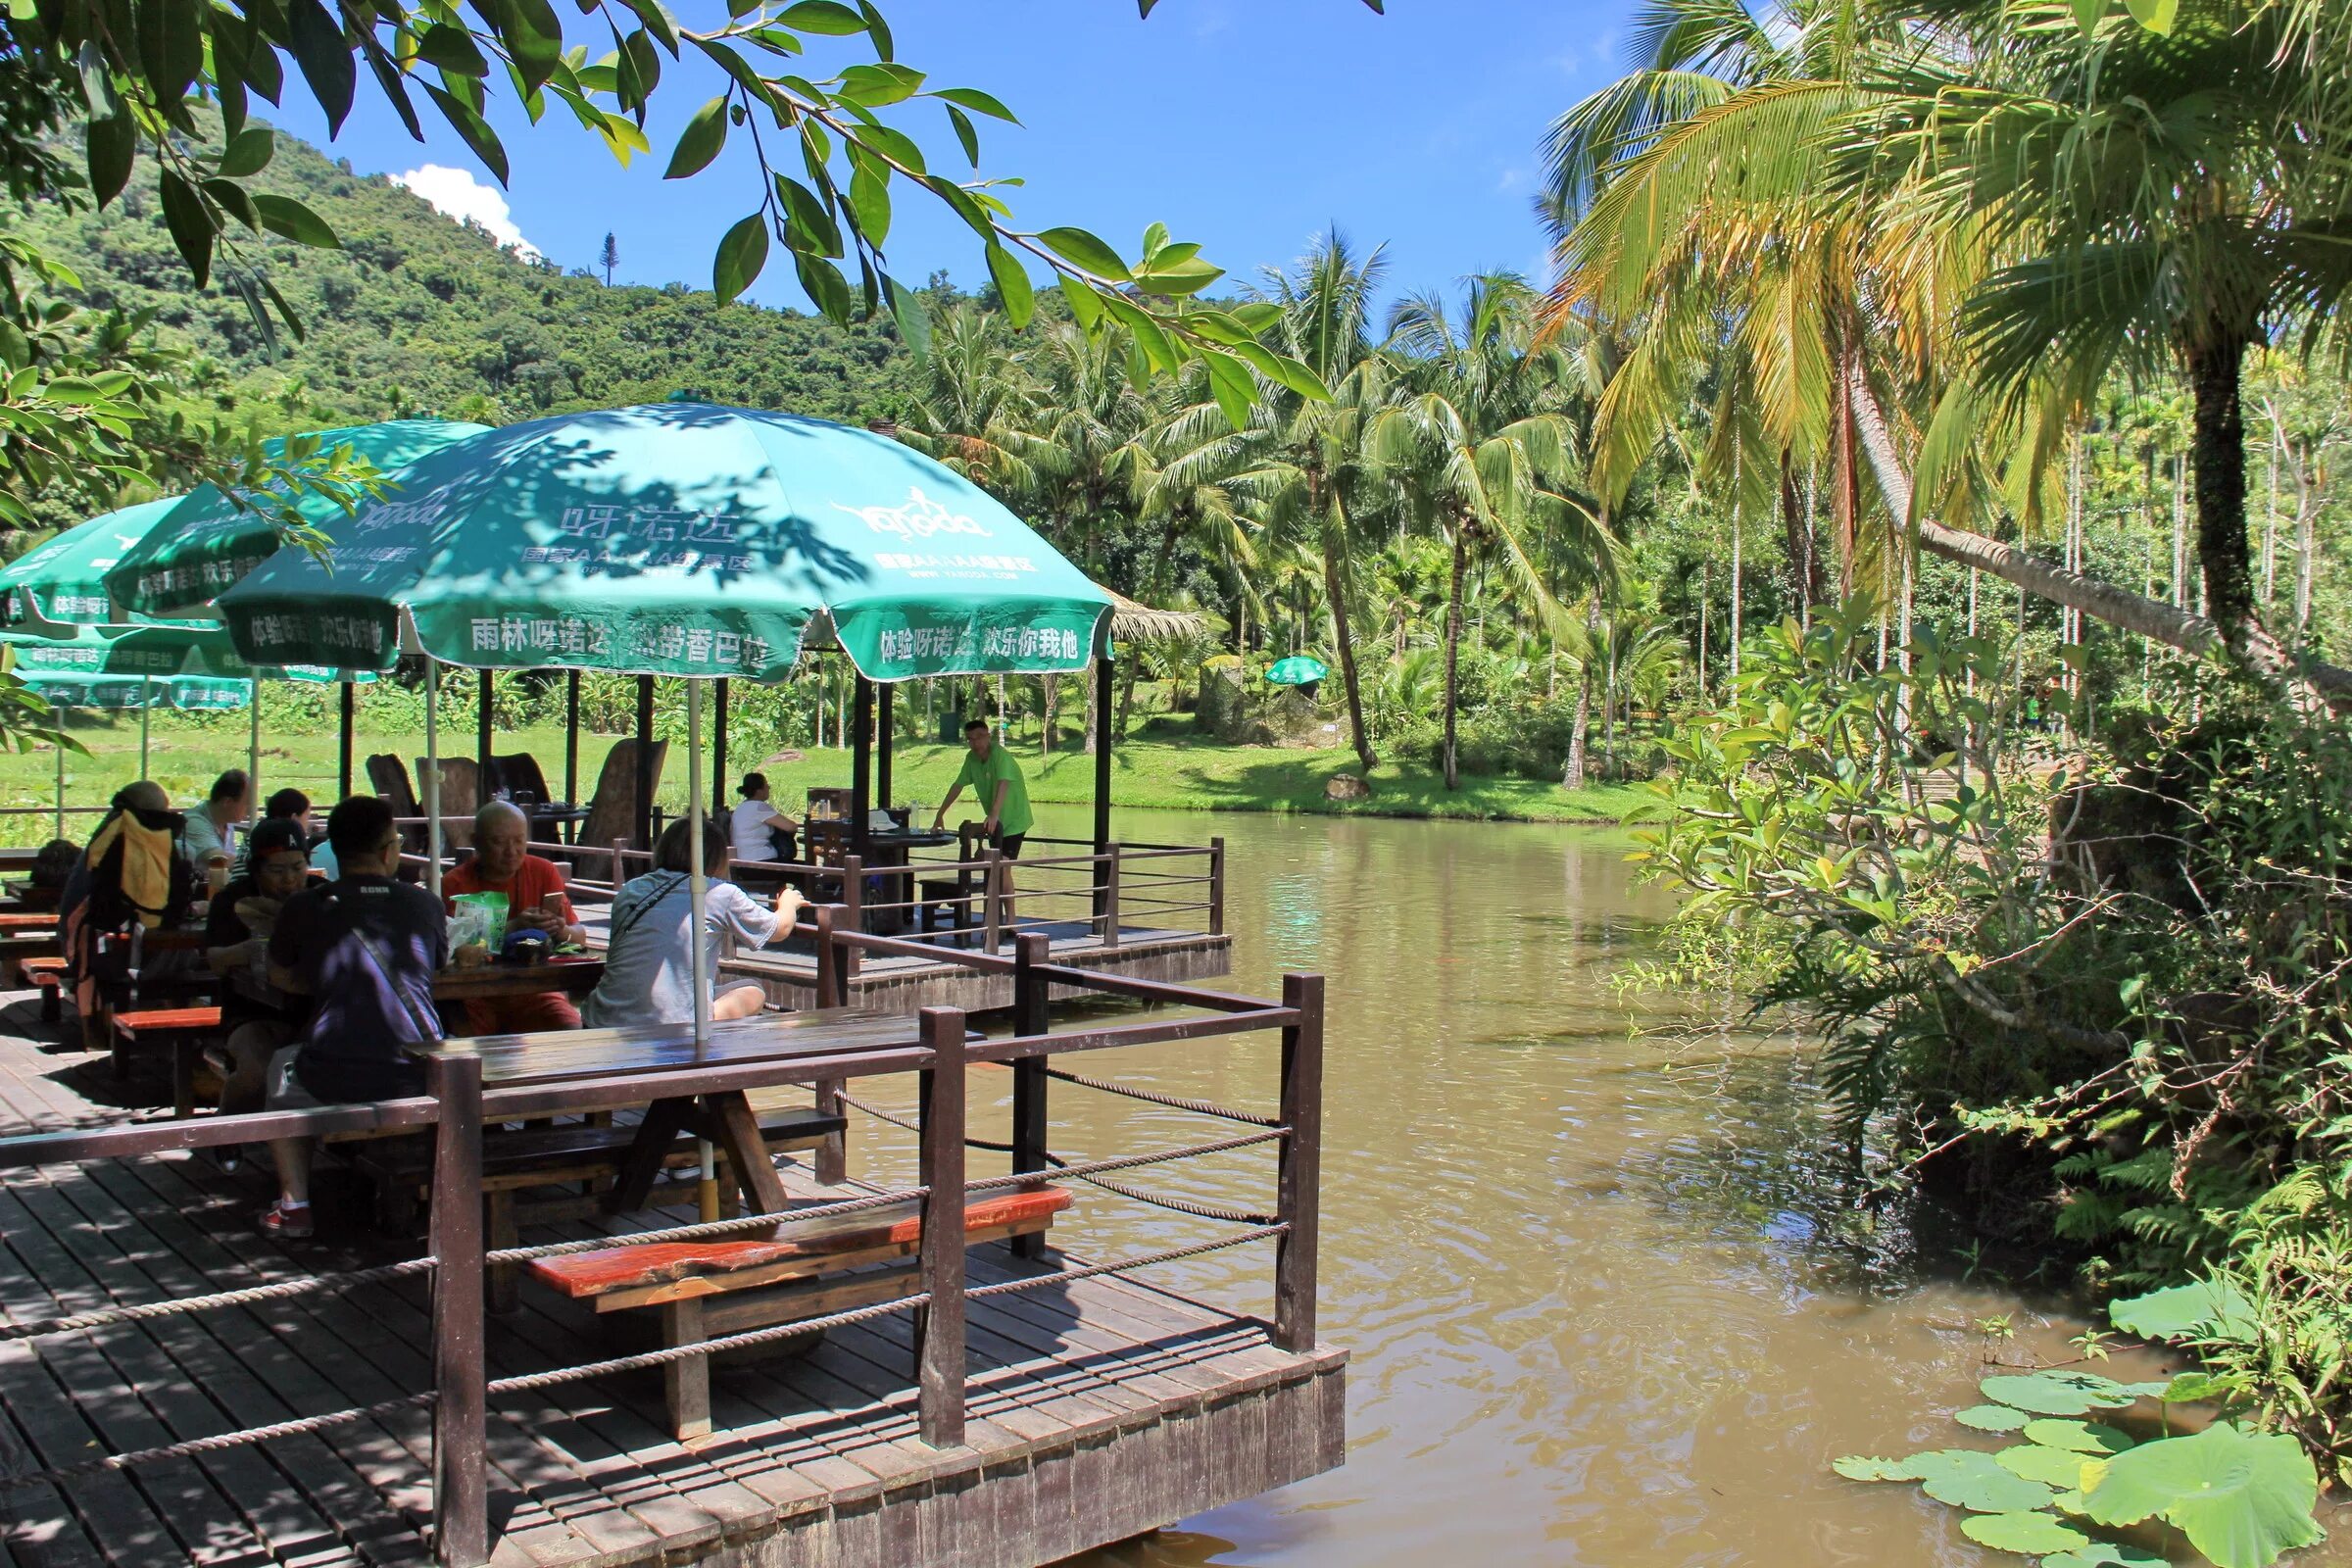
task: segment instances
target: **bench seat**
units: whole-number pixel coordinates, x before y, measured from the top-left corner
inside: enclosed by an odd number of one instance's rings
[[[796,1223],[786,1211],[773,1237],[738,1241],[626,1245],[534,1260],[528,1266],[532,1277],[569,1298],[590,1301],[599,1313],[660,1307],[662,1346],[672,1348],[729,1334],[823,1316],[920,1293],[919,1264],[909,1260],[921,1245],[920,1200],[909,1200],[873,1209]],[[1067,1189],[1048,1186],[966,1199],[966,1244],[976,1245],[1044,1232],[1073,1201]],[[684,1442],[710,1434],[708,1354],[671,1361],[663,1367],[667,1405],[675,1437]]]
[[[67,960],[62,956],[28,956],[16,960],[16,965],[24,984],[40,993],[40,1020],[46,1023],[57,1023],[62,1015],[62,999],[66,984]]]

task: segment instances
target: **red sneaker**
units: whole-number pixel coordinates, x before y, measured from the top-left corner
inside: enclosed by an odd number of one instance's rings
[[[291,1209],[273,1201],[260,1216],[258,1223],[260,1229],[265,1235],[283,1240],[304,1240],[312,1238],[316,1232],[312,1205],[306,1204]]]

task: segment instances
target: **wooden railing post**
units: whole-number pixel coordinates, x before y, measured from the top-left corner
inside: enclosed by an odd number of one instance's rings
[[[627,839],[617,837],[612,841],[610,854],[612,861],[611,879],[616,894],[622,883],[626,880],[624,853],[627,847]]]
[[[1003,858],[1000,851],[992,848],[984,852],[985,866],[983,892],[984,906],[983,919],[983,951],[992,954],[998,953],[1001,942],[1001,894],[1003,882]]]
[[[1119,845],[1115,844],[1106,845],[1102,868],[1102,944],[1105,949],[1115,949],[1119,942],[1120,905]]]
[[[481,1126],[482,1108],[481,1061],[476,1056],[437,1056],[427,1059],[427,1088],[439,1102],[431,1194],[430,1240],[437,1264],[433,1294],[433,1493],[435,1559],[440,1568],[472,1568],[489,1561],[486,1473],[486,1392]]]
[[[840,970],[841,946],[834,939],[835,924],[840,911],[830,905],[815,907],[817,1005],[821,1008],[843,1005],[845,991]],[[829,1133],[814,1152],[813,1174],[819,1185],[837,1186],[846,1181],[846,1131]],[[843,1079],[819,1079],[812,1083],[814,1109],[820,1114],[839,1117],[845,1114]]]
[[[844,883],[844,929],[861,934],[866,930],[862,916],[862,858],[855,855],[846,855],[841,861]],[[843,978],[845,982],[856,976],[860,951],[853,946],[844,949]]]
[[[966,1032],[964,1011],[954,1008],[924,1008],[920,1014],[920,1036],[932,1064],[919,1073],[920,1180],[926,1190],[921,1205],[920,1265],[922,1284],[930,1298],[917,1320],[918,1432],[923,1442],[934,1447],[957,1446],[963,1443],[965,1418],[965,1213],[964,1173]]]
[[[1225,840],[1220,836],[1211,838],[1209,848],[1209,935],[1223,935],[1225,927]]]
[[[1011,1120],[1012,1168],[1015,1173],[1048,1169],[1048,1079],[1045,1057],[1025,1056],[1014,1060]],[[1050,960],[1050,939],[1043,933],[1023,933],[1015,936],[1013,1021],[1016,1037],[1038,1037],[1050,1032],[1050,981],[1035,971]],[[1040,1233],[1012,1237],[1010,1245],[1015,1255],[1032,1260],[1043,1255],[1046,1238]]]
[[[1282,1030],[1280,1117],[1289,1131],[1280,1148],[1277,1216],[1288,1228],[1278,1240],[1274,1344],[1284,1350],[1300,1351],[1313,1348],[1316,1340],[1317,1265],[1324,1013],[1324,981],[1321,975],[1285,974],[1283,1004],[1299,1012],[1299,1021]]]

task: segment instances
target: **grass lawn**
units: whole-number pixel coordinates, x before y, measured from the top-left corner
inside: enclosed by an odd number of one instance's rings
[[[1123,806],[1168,809],[1302,811],[1536,821],[1613,821],[1652,798],[1643,785],[1605,785],[1570,794],[1546,782],[1512,778],[1465,778],[1460,792],[1448,793],[1433,769],[1385,763],[1372,772],[1373,800],[1358,803],[1328,803],[1323,794],[1325,780],[1355,765],[1348,751],[1231,747],[1161,740],[1129,740],[1114,752],[1114,798]],[[177,803],[197,802],[218,771],[246,763],[247,731],[241,714],[200,717],[159,712],[153,722],[150,771]],[[134,715],[74,714],[68,732],[91,754],[66,756],[67,805],[96,808],[137,774],[138,726]],[[46,750],[0,754],[0,807],[43,810],[0,818],[0,843],[38,843],[50,835],[56,757]],[[300,733],[264,732],[263,789],[294,785],[320,802],[331,799],[335,786],[336,739],[331,724]],[[1081,804],[1092,800],[1094,759],[1074,750],[1042,759],[1033,739],[1013,743],[1039,803]],[[894,776],[899,799],[934,806],[944,798],[963,756],[962,747],[901,746]],[[852,768],[848,751],[828,748],[765,767],[788,809],[810,785],[847,785]],[[564,737],[560,727],[541,726],[499,737],[499,751],[531,751],[561,790]],[[364,707],[358,756],[389,750],[411,759],[422,753],[422,737],[377,733],[366,726]],[[615,736],[580,735],[580,794],[585,798]],[[685,760],[673,755],[660,794],[666,809],[684,808]],[[443,737],[451,755],[471,756],[470,732]],[[762,760],[738,752],[729,759],[734,775]]]

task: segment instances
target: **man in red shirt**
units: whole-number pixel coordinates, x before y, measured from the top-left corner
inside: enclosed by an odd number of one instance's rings
[[[526,853],[528,817],[511,803],[496,801],[485,804],[475,816],[473,858],[443,876],[445,901],[461,894],[497,893],[508,898],[507,929],[530,928],[546,932],[554,943],[583,944],[585,934],[564,890],[563,871],[551,861]],[[466,1025],[472,1034],[514,1033],[581,1028],[580,1015],[571,1001],[560,991],[517,997],[467,1001]]]

